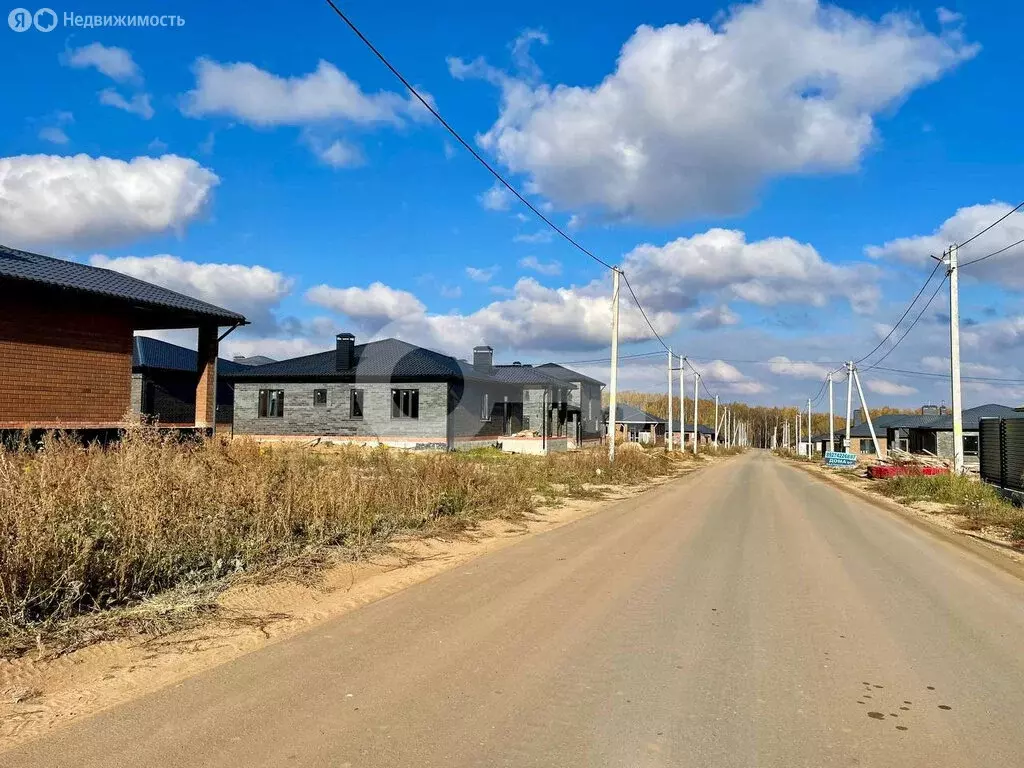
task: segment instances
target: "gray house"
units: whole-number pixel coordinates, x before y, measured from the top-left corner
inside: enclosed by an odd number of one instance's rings
[[[628,404],[616,405],[615,427],[616,431],[616,440],[625,440],[647,444],[656,444],[664,440],[666,429],[666,420],[648,413]],[[607,425],[610,409],[605,407],[602,412],[602,422]]]
[[[234,385],[234,433],[269,438],[299,438],[328,437],[332,440],[408,448],[451,450],[491,445],[527,452],[544,452],[569,448],[568,432],[573,428],[568,400],[572,386],[531,366],[494,366],[491,347],[475,347],[473,364],[392,338],[358,345],[351,333],[338,334],[334,350],[232,371],[222,377]]]
[[[943,415],[928,420],[909,428],[909,451],[914,452],[921,452],[925,451],[944,458],[953,458],[952,415]],[[1011,407],[994,404],[987,404],[962,411],[963,439],[963,451],[965,464],[977,467],[979,460],[979,423],[981,418],[1014,418],[1021,414]]]
[[[547,363],[536,367],[541,371],[572,386],[568,394],[568,411],[575,416],[576,429],[575,438],[578,444],[601,441],[606,434],[602,421],[602,403],[601,399],[604,383],[598,380],[555,363]]]

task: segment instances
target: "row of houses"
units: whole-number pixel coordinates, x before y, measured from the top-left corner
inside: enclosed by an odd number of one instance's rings
[[[248,322],[242,315],[116,272],[0,246],[0,287],[7,309],[0,318],[0,431],[67,429],[96,434],[117,430],[128,416],[150,416],[166,427],[211,430],[220,425],[236,433],[278,439],[329,437],[333,440],[414,448],[456,449],[495,444],[512,451],[541,452],[571,448],[600,439],[605,432],[601,406],[602,382],[560,365],[496,364],[491,346],[476,346],[470,362],[391,338],[359,344],[352,333],[338,333],[334,349],[286,360],[219,358],[218,349],[225,336]],[[199,348],[191,350],[145,336],[146,331],[197,328]]]
[[[668,421],[628,404],[616,406],[616,430],[619,438],[626,441],[647,444],[663,444],[667,441]],[[673,419],[671,423],[674,440],[681,435],[682,442],[692,444],[694,437],[694,423],[686,423]],[[699,423],[696,429],[697,438],[700,444],[712,444],[715,439],[715,429]],[[607,425],[609,409],[604,409],[603,414],[604,421]],[[718,435],[719,442],[724,442],[724,435]]]
[[[880,455],[884,458],[892,448],[911,453],[928,454],[952,459],[954,454],[953,419],[951,414],[922,413],[918,414],[888,414],[872,418],[872,422],[878,442]],[[977,467],[979,460],[980,442],[979,438],[980,420],[986,418],[1024,418],[1023,410],[996,404],[986,404],[962,411],[963,435],[963,452],[965,465]],[[867,420],[860,420],[851,426],[849,447],[845,443],[845,429],[836,430],[833,438],[835,450],[865,455],[874,455],[875,450]],[[828,432],[812,436],[811,442],[816,453],[823,455],[828,449]]]

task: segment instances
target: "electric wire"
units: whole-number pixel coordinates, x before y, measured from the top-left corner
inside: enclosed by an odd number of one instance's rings
[[[958,268],[962,268],[983,261],[987,259],[1001,254],[1010,249],[1019,245],[1024,244],[1024,238],[1021,239],[998,250],[981,257],[959,264],[958,263]]]
[[[1016,206],[991,224],[976,233],[962,243],[958,244],[958,248],[962,248],[977,238],[989,231],[1017,211],[1024,207],[1024,200]]]
[[[945,276],[940,282],[924,307],[915,319],[902,335],[883,356],[867,367],[863,370],[871,370],[877,366],[889,356],[899,345],[913,329],[923,316],[945,283],[946,279]]]
[[[884,344],[893,334],[910,312],[929,284],[943,262],[937,261],[932,271],[913,299],[909,304],[897,322],[890,330],[888,334],[868,353],[853,362],[857,364],[868,358],[884,345]]]

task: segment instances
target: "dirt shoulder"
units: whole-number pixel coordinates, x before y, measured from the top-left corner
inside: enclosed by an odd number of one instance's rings
[[[837,471],[816,463],[782,460],[816,477],[879,508],[898,515],[917,527],[947,542],[970,551],[1003,570],[1024,579],[1024,554],[999,528],[987,527],[978,530],[966,530],[962,527],[966,518],[958,513],[949,505],[928,501],[899,502],[878,492],[872,485],[877,482],[847,471]]]
[[[602,499],[567,499],[554,506],[542,507],[522,522],[488,520],[464,535],[442,538],[398,538],[381,551],[360,561],[335,563],[316,573],[315,579],[299,573],[277,579],[239,579],[218,596],[214,614],[191,628],[153,636],[133,636],[99,642],[52,659],[31,653],[13,660],[0,659],[0,752],[19,743],[42,736],[54,728],[184,680],[197,673],[223,663],[385,597],[480,556],[586,517],[729,458],[715,458],[694,463],[669,476],[631,487],[602,490]]]

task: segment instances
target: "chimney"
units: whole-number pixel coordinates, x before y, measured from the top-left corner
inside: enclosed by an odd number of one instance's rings
[[[336,335],[336,371],[346,371],[350,369],[354,366],[354,354],[355,336],[350,333],[341,333]]]
[[[234,363],[235,362],[240,362],[245,360],[245,355],[237,354],[233,356]]]
[[[861,424],[864,420],[863,413],[862,409],[853,409],[852,420],[852,424],[855,426]]]
[[[473,366],[484,372],[490,372],[493,367],[493,348],[489,346],[476,346],[473,350]]]

